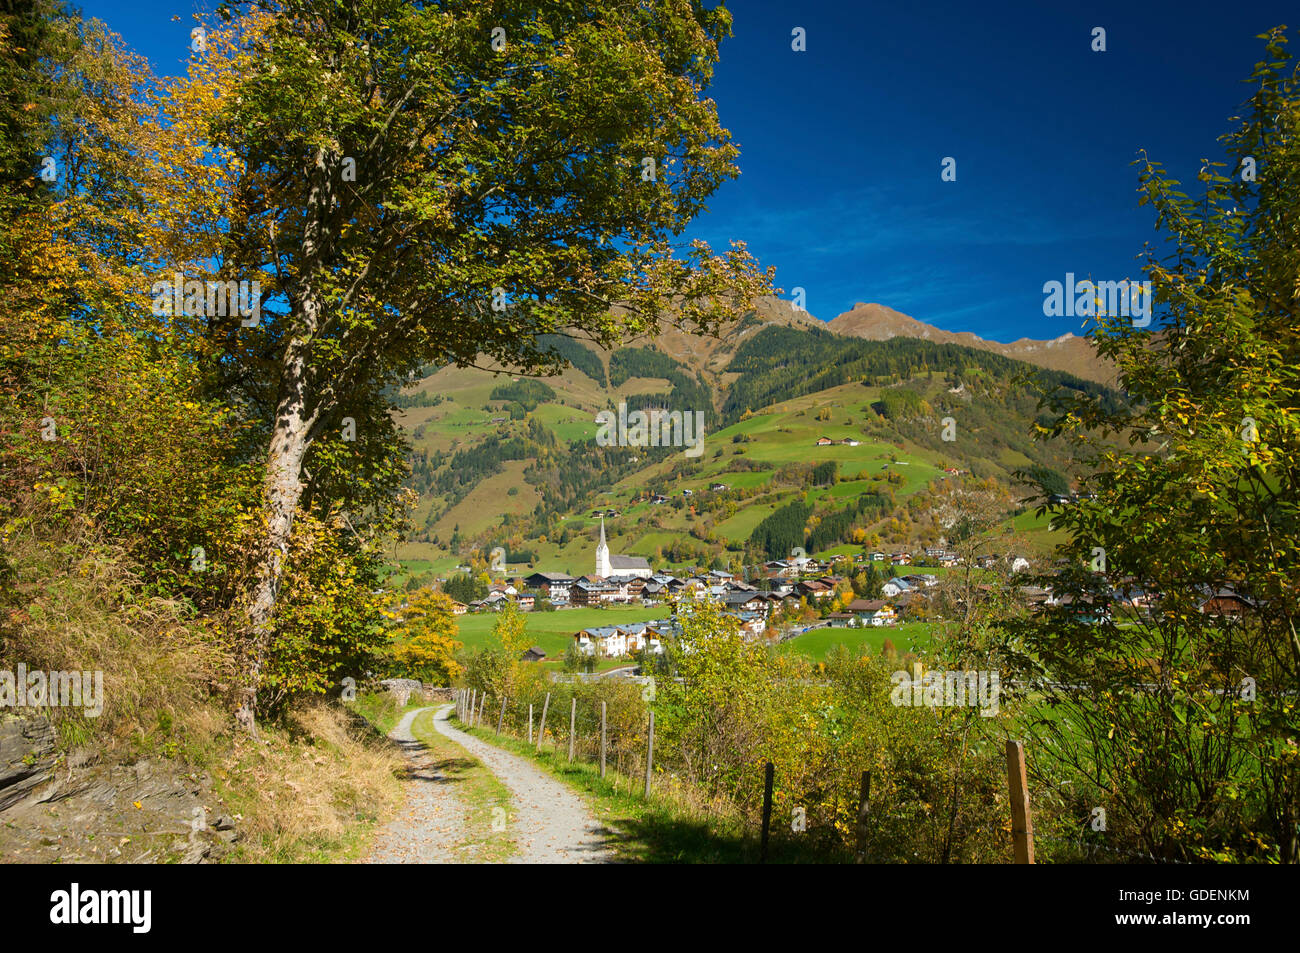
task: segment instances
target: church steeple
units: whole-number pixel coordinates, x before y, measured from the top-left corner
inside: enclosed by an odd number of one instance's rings
[[[600,538],[596,550],[596,562],[595,575],[599,577],[606,577],[612,575],[610,563],[608,546],[606,540],[603,516],[601,520]]]

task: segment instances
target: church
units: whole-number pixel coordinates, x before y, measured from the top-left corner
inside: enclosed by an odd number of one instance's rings
[[[600,537],[596,550],[596,559],[595,576],[603,579],[615,576],[649,578],[654,574],[646,558],[610,554],[606,539],[604,521],[602,517]]]

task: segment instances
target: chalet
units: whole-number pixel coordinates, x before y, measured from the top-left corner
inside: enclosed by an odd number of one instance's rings
[[[532,611],[535,605],[535,598],[532,594],[522,593],[516,596],[514,600],[518,608],[522,611]]]
[[[925,551],[926,558],[935,559],[942,557],[946,551],[943,547],[927,547]]]
[[[618,587],[604,582],[582,577],[571,585],[569,592],[569,601],[576,606],[592,607],[607,604],[612,601],[618,593]]]
[[[881,551],[874,551],[870,553],[870,561],[884,561],[886,558],[886,554]]]
[[[575,643],[582,654],[608,658],[618,658],[628,656],[646,649],[658,654],[663,652],[663,639],[673,632],[672,626],[661,623],[648,623],[642,622],[613,626],[593,627],[581,630],[574,635]]]
[[[574,634],[574,638],[580,653],[587,655],[609,658],[621,657],[627,655],[627,642],[625,633],[617,626],[589,627]]]
[[[715,492],[724,491],[730,488],[727,484],[718,482],[710,483],[709,489]]]
[[[765,616],[757,613],[739,612],[726,613],[739,621],[741,634],[750,638],[760,637],[767,629]]]
[[[846,627],[856,618],[853,613],[847,612],[835,612],[827,615],[827,620],[832,627]]]
[[[523,584],[530,589],[536,590],[546,596],[552,604],[561,605],[568,603],[570,589],[575,580],[569,574],[553,572],[535,572],[523,579]]]
[[[669,592],[666,584],[653,580],[646,582],[640,594],[641,602],[648,605],[657,604],[667,597]]]
[[[824,436],[820,436],[816,442],[816,446],[829,446],[835,443],[831,438]]]
[[[859,440],[852,438],[845,438],[838,442],[842,445],[854,447],[861,445]]]
[[[764,564],[764,568],[770,574],[785,577],[793,576],[797,571],[797,567],[791,562],[787,560],[773,560]]]
[[[546,652],[539,647],[533,645],[521,655],[521,660],[527,662],[540,662],[546,658]]]
[[[874,626],[894,625],[897,620],[894,609],[883,600],[865,600],[859,599],[852,602],[848,607],[849,611],[863,624]]]
[[[1257,608],[1257,602],[1230,589],[1218,589],[1214,594],[1200,601],[1198,605],[1198,611],[1203,614],[1214,617],[1224,617],[1235,618]]]
[[[833,593],[833,587],[824,582],[817,580],[809,580],[798,583],[795,587],[796,592],[800,594],[820,601]]]
[[[648,625],[644,623],[632,623],[617,627],[624,633],[626,654],[630,655],[645,649],[648,639]]]
[[[463,615],[468,611],[468,607],[464,604],[458,601],[452,600],[452,610],[454,615]]]
[[[768,610],[768,600],[758,592],[734,591],[724,592],[721,601],[729,610],[762,614],[765,618]]]
[[[917,574],[910,574],[900,577],[913,588],[921,587],[926,588],[931,587],[938,584],[938,577],[930,573],[921,573]]]
[[[1021,597],[1030,605],[1048,605],[1053,604],[1052,596],[1050,591],[1043,588],[1031,586],[1021,586],[1018,590]]]
[[[905,580],[899,577],[894,577],[883,584],[881,591],[883,596],[890,597],[899,595],[912,589],[911,585]]]
[[[660,494],[655,494],[650,498],[650,502],[655,505],[661,505],[669,502],[669,498]]]
[[[910,565],[912,561],[912,555],[907,552],[896,552],[890,555],[890,561],[891,565]]]

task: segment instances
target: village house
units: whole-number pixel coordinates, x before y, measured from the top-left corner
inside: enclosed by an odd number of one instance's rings
[[[603,582],[590,579],[584,576],[573,583],[569,591],[569,600],[573,605],[583,607],[593,607],[610,603],[617,596],[618,587]]]
[[[807,580],[799,583],[795,586],[795,590],[801,595],[806,596],[815,600],[820,600],[830,596],[833,592],[833,587],[826,583],[819,580]]]
[[[617,626],[589,627],[574,634],[574,638],[580,652],[585,655],[608,658],[621,657],[627,655],[627,643],[626,634]]]
[[[827,436],[820,436],[816,442],[816,446],[830,446],[836,442]]]
[[[633,623],[624,625],[593,627],[581,630],[573,636],[581,654],[607,658],[620,658],[629,656],[647,648],[656,654],[663,653],[662,630],[649,623]]]
[[[900,577],[907,583],[914,588],[919,587],[923,587],[927,588],[936,585],[939,581],[937,576],[931,573],[921,573],[917,574],[910,574]]]
[[[770,573],[782,577],[790,577],[797,573],[797,567],[792,562],[785,560],[773,560],[764,564],[764,569]]]
[[[535,572],[524,578],[523,583],[526,587],[543,593],[550,602],[557,606],[568,604],[570,589],[575,580],[572,576],[564,573],[552,572]]]
[[[890,597],[899,595],[912,589],[912,586],[905,580],[900,577],[894,577],[883,584],[881,591],[883,596]]]
[[[756,592],[734,591],[724,593],[721,600],[728,610],[757,613],[766,618],[769,605],[768,600],[762,595]]]
[[[1246,613],[1257,608],[1255,601],[1228,588],[1218,590],[1212,595],[1200,601],[1198,605],[1198,611],[1203,614],[1214,617],[1229,618],[1241,617]]]
[[[741,634],[749,638],[760,638],[767,628],[765,614],[745,612],[726,613],[739,620]]]
[[[867,600],[859,599],[853,601],[848,607],[861,624],[875,626],[883,626],[896,624],[897,619],[893,608],[883,600]]]

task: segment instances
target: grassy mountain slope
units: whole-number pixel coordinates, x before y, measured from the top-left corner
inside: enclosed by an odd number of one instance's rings
[[[583,366],[546,379],[538,402],[506,399],[532,386],[524,375],[474,368],[441,368],[402,395],[409,406],[400,413],[415,446],[413,486],[420,494],[416,537],[397,552],[408,572],[447,571],[484,546],[497,545],[532,556],[533,565],[579,573],[590,571],[599,511],[617,510],[606,522],[612,551],[648,556],[657,567],[711,561],[735,564],[761,519],[797,497],[810,503],[820,518],[872,492],[888,493],[894,510],[856,524],[864,531],[854,548],[926,542],[907,518],[908,501],[957,469],[1017,487],[1014,471],[1033,464],[1065,472],[1064,449],[1030,439],[1037,403],[1023,381],[1027,375],[1044,376],[1058,386],[1095,390],[1101,386],[1059,371],[1043,371],[995,352],[906,337],[877,341],[832,334],[823,323],[772,298],[726,333],[710,338],[667,327],[654,343],[641,339],[614,353],[575,343],[565,345]],[[595,446],[596,413],[624,401],[708,412],[704,455],[689,458],[680,450]],[[1027,512],[1013,521],[1030,545],[1050,542],[1044,521]],[[809,471],[831,460],[837,465],[838,482],[817,486]],[[858,440],[858,445],[816,446],[821,437]],[[955,424],[954,440],[944,440],[945,419]],[[669,496],[667,505],[650,502],[651,493]]]

